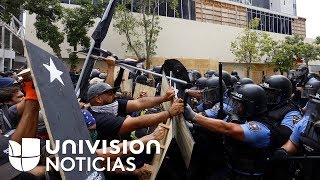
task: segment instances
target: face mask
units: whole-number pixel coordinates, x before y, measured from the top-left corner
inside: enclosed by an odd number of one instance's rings
[[[90,136],[93,142],[94,144],[97,139],[97,131],[95,130],[92,132],[90,132]]]

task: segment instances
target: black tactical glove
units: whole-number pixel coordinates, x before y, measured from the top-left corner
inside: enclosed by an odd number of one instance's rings
[[[284,148],[280,148],[278,149],[274,152],[272,158],[271,156],[270,160],[287,160],[288,156],[287,152]]]
[[[192,109],[190,106],[190,105],[187,104],[185,107],[183,115],[184,115],[185,120],[187,120],[193,122],[196,115],[196,114]]]

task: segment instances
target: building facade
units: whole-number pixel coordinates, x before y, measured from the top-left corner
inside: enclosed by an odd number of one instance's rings
[[[163,3],[158,7],[157,11],[160,16],[160,25],[163,29],[158,36],[156,55],[153,59],[152,65],[161,65],[166,58],[175,58],[180,60],[190,69],[198,69],[203,73],[209,69],[217,69],[218,62],[223,62],[224,68],[228,71],[237,70],[241,76],[245,76],[245,64],[240,64],[235,62],[235,58],[230,49],[230,45],[243,30],[251,19],[257,17],[261,19],[261,23],[258,29],[267,32],[276,40],[283,40],[287,35],[298,34],[305,37],[305,19],[292,15],[271,10],[274,5],[269,0],[268,2],[256,0],[239,0],[235,1],[227,0],[181,0],[178,7],[179,14],[170,9],[168,3]],[[113,21],[112,21],[107,35],[101,47],[110,51],[118,55],[118,57],[131,57],[133,54],[128,53],[122,43],[126,42],[125,37],[118,34],[113,27]],[[48,45],[36,39],[34,25],[35,19],[35,15],[27,15],[26,30],[26,38],[41,47],[46,48],[47,51],[52,52]],[[251,76],[256,82],[260,82],[263,75],[267,76],[274,73],[272,68],[268,67],[265,63],[266,59],[262,59],[251,72]],[[68,54],[66,49],[71,49],[66,41],[61,45],[62,53],[62,57],[67,58]],[[133,12],[133,16],[140,16],[140,14],[135,12],[134,3],[128,6]],[[69,4],[69,1],[65,1],[64,6],[72,8],[74,5]],[[93,33],[94,27],[88,31],[89,36]],[[101,66],[100,69],[103,69],[101,62],[97,62],[96,66]],[[100,19],[96,19],[95,27],[98,23]],[[63,25],[58,24],[63,30]],[[82,64],[78,66],[81,68]]]

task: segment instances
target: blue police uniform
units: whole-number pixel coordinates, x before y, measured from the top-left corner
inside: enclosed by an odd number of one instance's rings
[[[308,116],[304,116],[295,126],[292,133],[290,137],[290,140],[296,145],[298,145],[301,137],[302,137],[303,134],[305,130],[308,123],[308,121],[310,117]]]
[[[285,126],[291,129],[292,132],[296,123],[297,124],[300,120],[302,117],[300,112],[298,111],[291,111],[287,113],[281,122],[280,126],[281,125]]]
[[[217,103],[210,109],[205,110],[205,112],[207,116],[207,117],[212,118],[218,118],[218,114],[220,107],[220,103]],[[223,103],[223,108],[224,112],[230,112],[232,109],[232,107],[226,103]]]
[[[251,121],[250,122],[246,122],[246,123],[241,125],[242,130],[243,128],[244,134],[244,142],[249,144],[251,146],[257,148],[265,148],[269,146],[270,142],[271,133],[268,127],[262,123],[260,122],[255,121]]]

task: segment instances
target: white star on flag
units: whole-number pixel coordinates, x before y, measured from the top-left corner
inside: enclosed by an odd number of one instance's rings
[[[54,81],[56,78],[59,82],[60,80],[60,83],[64,85],[63,80],[62,82],[61,76],[63,73],[63,72],[58,70],[52,60],[50,56],[50,65],[44,64],[43,64],[45,67],[50,73],[50,83]]]

